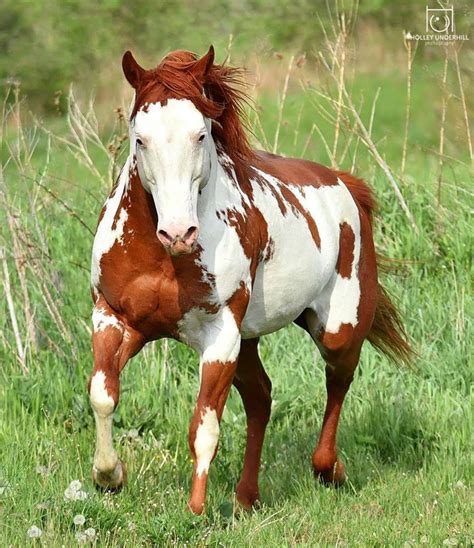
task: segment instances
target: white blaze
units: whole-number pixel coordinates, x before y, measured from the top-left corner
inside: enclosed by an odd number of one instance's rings
[[[130,128],[130,139],[136,143],[136,150],[138,170],[142,183],[147,191],[151,193],[157,210],[159,229],[167,231],[173,227],[179,227],[185,230],[192,226],[198,226],[197,205],[198,193],[207,183],[211,173],[211,157],[214,147],[210,137],[210,124],[196,108],[190,100],[169,99],[166,104],[152,103],[138,111]]]

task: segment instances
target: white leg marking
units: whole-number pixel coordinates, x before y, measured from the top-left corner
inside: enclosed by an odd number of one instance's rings
[[[104,371],[100,370],[96,372],[91,381],[90,392],[90,398],[94,413],[96,424],[96,450],[94,458],[94,467],[98,470],[104,472],[111,472],[116,470],[118,459],[117,454],[113,447],[112,436],[112,425],[114,406],[114,400],[107,392],[105,384],[105,375]]]
[[[201,418],[202,422],[197,429],[194,446],[197,462],[197,468],[196,473],[199,476],[208,471],[212,459],[218,442],[219,432],[219,424],[216,411],[207,406],[202,413]]]
[[[94,332],[98,332],[103,331],[108,327],[113,327],[123,331],[123,327],[120,321],[113,315],[109,315],[104,308],[100,307],[94,307],[92,317]]]

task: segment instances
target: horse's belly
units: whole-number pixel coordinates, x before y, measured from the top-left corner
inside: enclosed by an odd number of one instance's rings
[[[275,243],[273,254],[270,260],[261,262],[257,270],[246,315],[243,320],[241,330],[243,338],[251,338],[273,332],[287,325],[297,318],[321,292],[326,284],[336,259],[335,255],[328,256],[318,250],[302,219],[287,219],[279,231],[273,231],[272,237]]]
[[[345,186],[341,184],[332,187],[314,188],[306,187],[304,193],[295,185],[288,187],[301,207],[299,212],[289,206],[282,212],[275,198],[275,194],[254,185],[254,200],[268,223],[268,233],[274,244],[274,252],[270,260],[261,263],[257,271],[247,312],[241,329],[243,338],[250,338],[276,331],[293,321],[320,296],[334,275],[339,252],[339,239],[340,223],[348,219],[354,227],[358,216],[357,208]],[[309,222],[313,219],[314,225]]]
[[[290,323],[299,316],[304,309],[314,300],[318,293],[317,268],[309,261],[305,261],[307,267],[298,272],[292,271],[287,271],[287,277],[282,277],[283,272],[274,272],[263,263],[257,272],[248,308],[242,323],[241,330],[242,337],[246,339],[256,337],[276,331]]]

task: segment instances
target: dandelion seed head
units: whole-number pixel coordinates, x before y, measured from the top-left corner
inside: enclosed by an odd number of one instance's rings
[[[47,466],[43,465],[38,465],[36,468],[36,473],[41,475],[45,476],[49,475],[50,471],[50,470]]]
[[[71,490],[75,490],[77,491],[81,489],[82,488],[82,484],[80,480],[74,480],[70,483],[69,487]]]
[[[69,501],[85,500],[88,496],[87,493],[81,490],[82,484],[79,480],[73,480],[64,492],[64,500]]]
[[[92,527],[85,530],[84,533],[88,539],[92,540],[93,539],[96,537],[96,530]]]
[[[77,532],[75,536],[76,539],[79,544],[84,544],[88,542],[88,537],[82,532]]]
[[[134,429],[130,429],[130,430],[128,433],[128,437],[133,440],[133,439],[137,439],[139,436],[139,432],[137,429],[133,428]]]
[[[79,526],[85,525],[84,524],[86,520],[85,516],[81,514],[77,514],[79,515],[74,516],[73,521],[74,525]]]
[[[29,538],[37,538],[41,537],[42,533],[42,530],[36,526],[34,525],[28,529],[27,534]]]

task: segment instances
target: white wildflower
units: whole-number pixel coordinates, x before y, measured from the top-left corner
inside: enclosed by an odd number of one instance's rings
[[[64,492],[64,500],[69,501],[85,500],[88,496],[85,491],[81,490],[82,484],[79,480],[73,480]]]
[[[78,491],[82,488],[82,484],[80,480],[74,480],[70,483],[69,487],[71,490]]]
[[[96,530],[93,528],[89,528],[85,530],[84,533],[88,539],[93,540],[96,536]]]
[[[137,429],[133,428],[134,429],[130,429],[130,430],[128,433],[128,437],[133,440],[139,438],[139,432]]]
[[[86,520],[85,516],[81,514],[77,514],[79,515],[74,516],[73,521],[74,525],[79,526],[85,525],[84,524]]]
[[[76,539],[79,544],[84,544],[88,542],[88,537],[82,532],[77,532],[75,536]]]
[[[28,529],[27,534],[29,538],[37,538],[41,537],[42,533],[42,530],[36,526],[34,525]]]
[[[76,492],[76,496],[75,500],[82,500],[80,501],[87,499],[88,495],[85,491],[84,491],[81,490]]]
[[[50,470],[47,466],[43,465],[38,465],[36,468],[36,473],[45,476],[49,475],[50,471]]]

